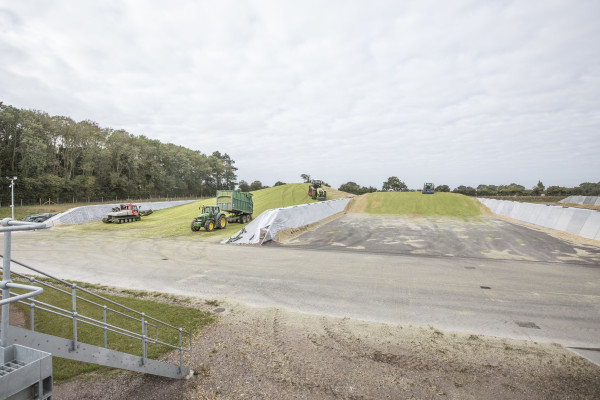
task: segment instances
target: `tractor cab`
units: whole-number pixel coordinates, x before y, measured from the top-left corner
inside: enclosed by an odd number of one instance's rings
[[[128,210],[135,214],[138,214],[139,210],[137,205],[131,204],[121,204],[120,206],[121,210]]]
[[[425,194],[434,194],[434,191],[435,187],[433,183],[425,183],[423,187],[422,193]]]
[[[202,214],[207,214],[207,217],[210,218],[215,218],[220,212],[220,208],[217,206],[202,206],[201,211]]]

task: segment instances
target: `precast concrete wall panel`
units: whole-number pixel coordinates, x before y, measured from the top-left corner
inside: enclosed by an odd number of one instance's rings
[[[533,215],[533,210],[535,209],[535,205],[531,204],[524,203],[522,204],[515,205],[515,210],[513,218],[531,223],[533,223],[534,220]]]
[[[550,228],[558,230],[565,231],[566,231],[567,228],[572,218],[575,213],[576,208],[563,208],[561,209],[558,218],[555,225]]]
[[[514,210],[514,206],[513,202],[507,202],[503,204],[501,203],[499,204],[500,212],[504,215],[509,216],[513,215]]]
[[[532,204],[516,204],[515,207],[515,219],[526,221],[530,223],[532,223],[533,219],[532,218],[532,211],[533,209]]]
[[[592,215],[593,211],[591,212],[574,212],[565,230],[570,233],[577,235],[581,235],[582,228],[585,224],[590,216]],[[588,210],[580,210],[583,211],[590,211]]]
[[[521,221],[552,229],[564,231],[587,238],[596,240],[600,240],[600,212],[592,210],[559,206],[555,206],[527,203],[520,203],[516,202],[482,198],[478,200],[496,214],[507,216]],[[568,201],[579,200],[584,201],[573,196]]]
[[[585,222],[580,231],[580,236],[586,237],[591,239],[600,240],[600,212],[594,212],[596,213],[591,213]]]
[[[600,197],[598,196],[570,196],[562,200],[558,201],[558,203],[567,203],[587,205],[600,205]]]
[[[557,225],[562,211],[562,207],[552,206],[543,206],[546,207],[548,211],[545,213],[545,217],[543,221],[544,222],[539,225],[553,229]]]

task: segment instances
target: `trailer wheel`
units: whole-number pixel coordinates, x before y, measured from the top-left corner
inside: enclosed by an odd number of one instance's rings
[[[213,220],[208,220],[205,224],[205,230],[208,232],[210,232],[214,230],[215,225]]]
[[[219,228],[222,229],[226,228],[227,224],[227,220],[224,215],[221,215],[220,219],[219,217]]]

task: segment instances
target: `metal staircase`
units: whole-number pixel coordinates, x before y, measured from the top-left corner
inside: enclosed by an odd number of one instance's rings
[[[0,283],[2,312],[0,330],[0,399],[18,400],[23,399],[50,399],[52,392],[52,355],[69,359],[177,379],[189,378],[194,372],[182,365],[183,351],[190,351],[192,338],[190,333],[110,300],[74,284],[55,277],[10,258],[11,232],[17,230],[45,229],[45,225],[21,222],[7,218],[2,220],[0,230],[4,235],[4,244],[2,278]],[[66,337],[53,336],[35,330],[36,315],[41,312],[48,313],[54,318],[64,319],[69,325],[70,334]],[[25,304],[29,309],[29,329],[9,325],[10,303]],[[179,366],[160,361],[148,357],[148,347],[157,345],[179,351]],[[85,342],[88,338],[78,336],[78,328],[82,323],[102,331],[103,343],[90,344]],[[34,298],[45,290],[56,291],[64,300],[61,304],[49,304]],[[141,355],[122,352],[110,347],[115,343],[124,340],[129,342],[133,352]],[[11,271],[11,262],[21,267],[26,273]],[[11,280],[12,275],[16,277],[21,283],[16,283]],[[83,305],[87,311],[82,312]]]

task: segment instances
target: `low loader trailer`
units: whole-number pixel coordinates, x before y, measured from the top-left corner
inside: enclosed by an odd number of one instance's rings
[[[228,190],[217,190],[216,206],[204,206],[200,207],[201,213],[191,222],[191,231],[198,231],[202,228],[209,232],[215,229],[225,229],[228,223],[247,223],[252,220],[253,206],[252,194],[250,193]]]

